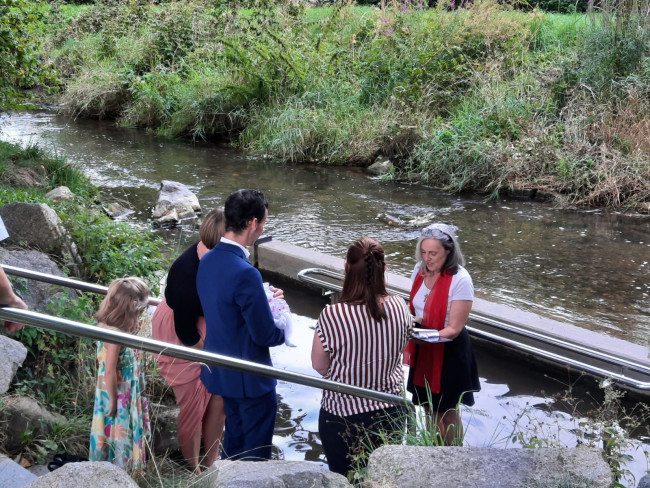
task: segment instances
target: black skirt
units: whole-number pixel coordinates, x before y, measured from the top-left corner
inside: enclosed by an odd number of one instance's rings
[[[413,404],[418,405],[430,405],[433,411],[445,412],[451,409],[455,409],[459,403],[469,406],[475,405],[473,392],[480,391],[480,386],[477,367],[468,332],[464,327],[462,331],[452,342],[444,342],[444,351],[440,393],[431,393],[428,388],[418,386],[413,384],[413,379],[415,367],[410,368],[407,384],[407,390],[413,394]],[[418,359],[419,346],[416,346],[415,357],[415,365]]]

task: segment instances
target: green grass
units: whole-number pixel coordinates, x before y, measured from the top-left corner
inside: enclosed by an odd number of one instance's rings
[[[23,148],[17,145],[0,141],[0,191],[8,196],[5,201],[37,201],[40,195],[58,186],[66,186],[74,193],[83,198],[89,198],[95,194],[96,190],[85,176],[80,168],[69,163],[63,158],[48,154],[36,145],[29,145]],[[40,181],[44,190],[39,192],[37,189],[24,186],[15,189],[16,185],[12,183],[16,179],[11,175],[20,170],[27,170],[33,177],[29,179]],[[17,190],[16,199],[10,198],[8,194]]]
[[[452,12],[440,7],[426,10],[396,1],[380,8],[347,4],[318,8],[263,3],[241,4],[249,8],[234,11],[229,4],[195,0],[147,5],[141,3],[101,4],[80,8],[62,8],[43,36],[42,54],[58,68],[66,85],[57,101],[72,115],[115,118],[122,125],[148,128],[161,136],[229,140],[241,148],[297,163],[368,165],[381,152],[396,158],[394,177],[416,179],[455,191],[473,191],[492,196],[534,187],[562,203],[649,211],[649,183],[643,183],[650,147],[642,116],[634,120],[631,113],[650,114],[650,97],[644,89],[650,55],[650,37],[644,20],[634,17],[626,24],[610,5],[599,14],[546,14],[536,10],[520,11],[492,0],[483,0]],[[583,179],[585,160],[594,161]],[[630,183],[629,172],[640,175]],[[572,184],[578,176],[585,184]]]
[[[107,285],[115,278],[131,275],[142,276],[157,295],[159,283],[158,273],[167,268],[168,261],[162,255],[163,241],[147,228],[135,228],[124,223],[116,223],[106,216],[96,202],[98,191],[78,168],[34,145],[22,147],[0,141],[0,200],[3,204],[12,202],[45,203],[51,206],[58,215],[82,258],[78,276],[83,280]],[[33,327],[25,327],[14,336],[27,348],[28,355],[13,384],[9,394],[27,395],[36,399],[43,405],[64,415],[65,422],[55,426],[50,434],[43,435],[33,431],[25,433],[21,453],[35,462],[44,462],[48,455],[63,450],[76,454],[86,454],[96,379],[95,346],[91,341]],[[99,294],[86,293],[73,299],[67,294],[53,291],[48,308],[52,314],[84,323],[92,323],[101,298]],[[65,183],[77,197],[72,201],[56,204],[48,200],[44,195],[51,189]],[[32,175],[31,179],[40,181],[42,186],[32,187],[20,186],[14,175],[26,172]],[[27,293],[26,279],[13,279],[14,288],[20,293]],[[5,398],[0,396],[0,412]]]

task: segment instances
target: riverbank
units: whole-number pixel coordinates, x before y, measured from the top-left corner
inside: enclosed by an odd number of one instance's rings
[[[26,459],[42,459],[56,451],[65,450],[72,453],[83,455],[87,441],[89,421],[87,400],[93,396],[87,392],[93,391],[94,378],[93,369],[94,358],[91,345],[87,341],[65,342],[62,337],[44,333],[35,329],[24,332],[24,342],[34,348],[44,346],[35,362],[39,366],[18,380],[14,393],[27,393],[50,405],[55,405],[56,411],[65,414],[68,420],[64,427],[55,431],[48,437],[28,437],[24,439],[25,448],[20,454]],[[295,442],[306,442],[315,430],[307,425],[316,410],[310,409],[305,419],[305,408],[313,400],[305,400],[284,406],[280,416],[283,420],[281,427],[283,434],[289,433],[281,442],[285,443],[288,451]],[[85,235],[96,232],[90,240],[107,239],[104,247],[97,249],[104,251],[116,249],[127,258],[138,250],[120,246],[137,243],[139,236],[123,237],[124,245],[111,241],[113,233],[117,234],[122,225],[106,220],[105,224],[87,224]],[[155,471],[165,471],[164,475],[152,474],[156,480],[141,480],[141,486],[170,486],[170,479],[176,480],[175,486],[185,486],[190,476],[177,466],[173,472],[174,462],[167,459],[156,459]],[[91,319],[81,314],[93,311],[87,298],[66,309],[69,317],[84,321]],[[537,443],[551,443],[556,441],[548,439],[539,440],[539,428],[533,434],[523,431],[519,433],[521,443],[532,447]],[[164,388],[157,379],[156,371],[150,371],[151,384],[150,397],[159,400],[166,394]],[[80,199],[73,205],[57,207],[57,212],[63,216],[74,213],[74,206],[89,207],[93,206],[90,200]],[[614,438],[613,455],[622,455],[628,440],[622,434]],[[299,361],[293,360],[283,363],[278,359],[277,364],[294,370]],[[137,269],[119,270],[115,268],[110,271],[132,274],[140,273]],[[311,330],[305,330],[308,334],[302,352],[309,350]],[[29,161],[32,167],[39,168],[44,161],[40,159]],[[283,393],[285,399],[291,399],[288,390],[294,389],[289,385]],[[148,233],[137,228],[136,233],[147,239]],[[609,425],[616,425],[617,414],[612,414]],[[484,420],[477,411],[475,419],[479,419],[476,429]],[[39,190],[29,190],[39,195],[50,187]],[[92,260],[100,263],[103,256],[96,256]],[[523,410],[520,415],[532,415],[529,410]],[[557,421],[553,416],[549,422],[555,426]],[[142,263],[147,263],[147,258],[141,256]],[[290,352],[282,351],[282,356],[288,356]],[[99,234],[99,230],[106,232],[105,236]],[[106,283],[107,276],[99,281]],[[20,160],[19,155],[11,160]]]
[[[645,16],[598,15],[564,15],[523,12],[486,0],[450,12],[443,8],[423,10],[407,2],[384,8],[342,6],[315,9],[293,6],[240,10],[196,0],[188,2],[112,4],[48,8],[41,28],[42,56],[59,70],[64,86],[55,100],[67,112],[78,116],[114,118],[121,125],[145,127],[162,136],[230,141],[247,150],[284,161],[330,165],[368,165],[379,157],[390,158],[394,167],[386,177],[420,181],[454,192],[472,191],[491,196],[509,194],[542,195],[563,206],[585,206],[650,212],[649,116],[650,112],[648,53],[650,34]]]
[[[108,284],[115,278],[132,275],[143,277],[157,295],[160,282],[159,273],[168,266],[162,255],[163,242],[149,229],[112,221],[103,211],[100,192],[78,167],[33,145],[22,147],[0,141],[0,206],[18,202],[48,205],[55,211],[69,237],[75,244],[80,260],[72,263],[53,252],[49,263],[67,274],[76,273],[75,278],[94,283]],[[0,395],[0,427],[1,451],[20,461],[23,466],[47,464],[52,455],[57,452],[87,456],[90,422],[92,416],[97,367],[95,347],[92,341],[34,327],[26,327],[11,335],[27,348],[27,357],[17,372],[8,393]],[[102,297],[89,293],[74,297],[51,289],[42,293],[43,308],[38,311],[85,323],[91,323]],[[28,397],[32,403],[43,405],[66,420],[48,430],[44,426],[28,428],[24,417],[12,426],[24,427],[16,446],[8,453],[7,433],[12,427],[6,416],[11,414],[11,404],[21,397]],[[62,185],[68,187],[74,197],[65,201],[50,198],[48,192]],[[0,245],[1,252],[37,252],[24,242],[10,246],[4,240]],[[12,278],[13,288],[27,301],[31,288],[25,280]],[[152,391],[163,392],[161,379],[151,381]]]

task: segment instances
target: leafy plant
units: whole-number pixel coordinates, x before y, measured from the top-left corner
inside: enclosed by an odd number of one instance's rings
[[[129,276],[138,276],[148,281],[154,295],[159,291],[155,274],[166,267],[161,251],[163,247],[162,240],[149,230],[134,228],[125,223],[115,222],[95,208],[77,208],[67,214],[60,210],[59,214],[71,237],[76,244],[80,255],[83,257],[82,274],[88,279],[108,285],[114,279]]]
[[[0,113],[17,108],[25,107],[25,96],[18,88],[29,88],[34,86],[56,82],[53,72],[38,61],[38,46],[33,33],[34,25],[38,23],[41,19],[38,7],[39,2],[29,2],[22,0],[4,0],[0,5],[0,58],[4,67],[0,71]]]

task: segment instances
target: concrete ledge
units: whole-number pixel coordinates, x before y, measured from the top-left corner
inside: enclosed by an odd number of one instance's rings
[[[344,259],[331,256],[312,250],[304,248],[280,241],[271,241],[257,246],[256,257],[257,264],[260,270],[276,273],[292,279],[297,279],[298,272],[305,268],[314,267],[322,268],[338,272],[343,273]]]
[[[586,358],[593,367],[617,367],[617,373],[623,373],[640,381],[650,381],[650,353],[648,347],[611,337],[603,333],[589,330],[514,308],[510,306],[491,302],[477,297],[474,302],[470,324],[474,328],[486,330],[505,337],[526,341],[536,347],[545,348],[554,353],[558,351],[580,361]],[[289,279],[297,280],[297,273],[306,268],[321,268],[343,274],[343,257],[335,257],[280,241],[271,241],[257,246],[255,259],[260,270],[277,274]],[[410,277],[388,272],[386,276],[388,287],[408,296],[411,286]],[[580,352],[580,345],[621,359],[603,361],[592,359]],[[511,335],[498,329],[491,329],[486,319],[481,323],[481,318],[490,319],[514,326],[521,330]],[[551,345],[545,345],[544,340],[526,337],[528,332],[541,335],[545,338],[568,343],[564,349]],[[624,360],[633,361],[641,365],[639,370],[616,366]],[[301,286],[314,286],[301,282]],[[615,366],[608,366],[607,361]]]
[[[540,333],[585,345],[613,355],[619,356],[623,354],[628,358],[650,364],[650,352],[648,347],[633,343],[606,335],[606,334],[579,327],[552,319],[533,313],[517,309],[507,305],[495,303],[476,297],[471,311],[498,320],[506,320],[530,331]]]
[[[291,279],[297,279],[298,272],[306,268],[321,268],[344,274],[344,258],[336,257],[281,241],[271,241],[258,245],[256,253],[256,260],[259,270],[275,273]],[[387,272],[386,277],[387,285],[391,288],[408,294],[411,286],[409,278],[395,273]]]

